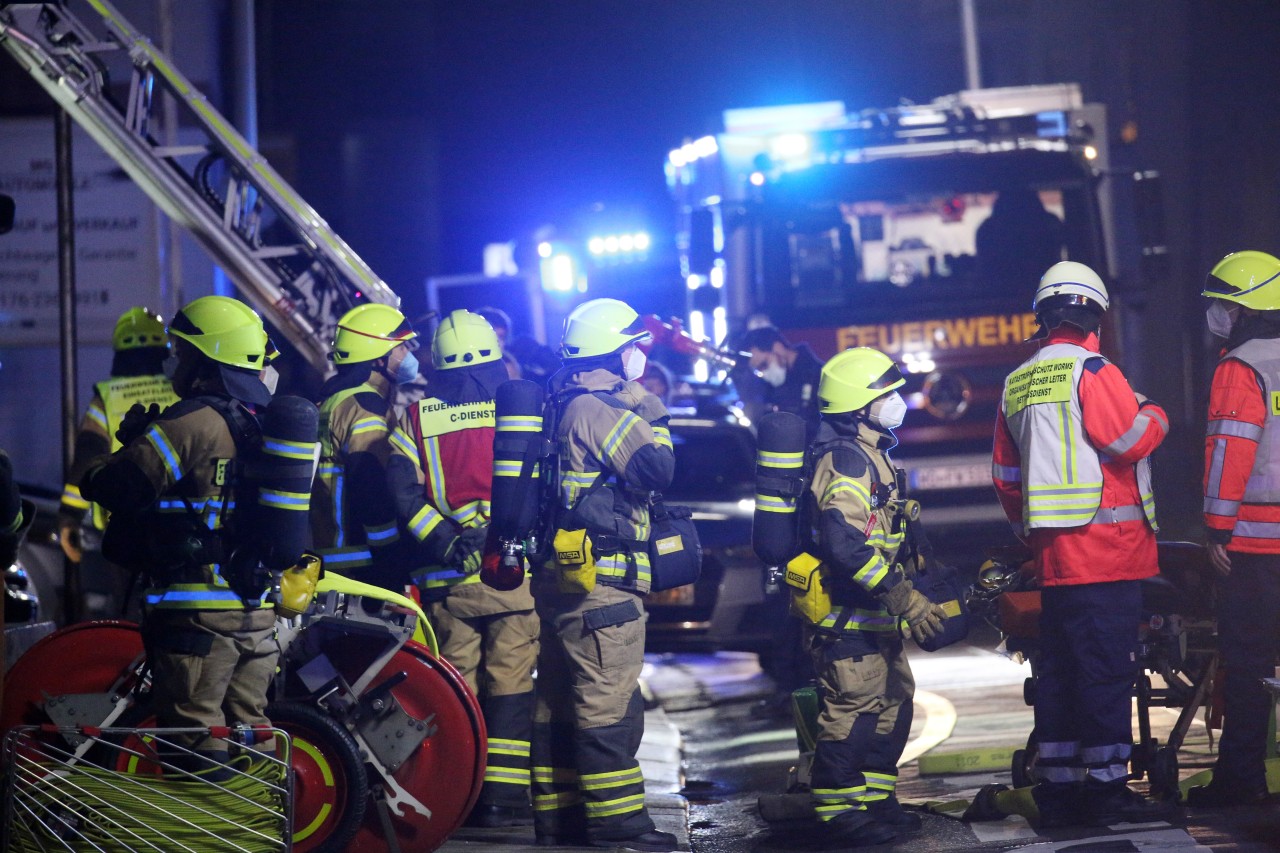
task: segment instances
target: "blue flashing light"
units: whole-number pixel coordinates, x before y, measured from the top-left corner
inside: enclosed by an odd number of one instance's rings
[[[548,259],[552,257],[553,253],[553,248],[551,242],[539,242],[537,249],[539,256],[544,259]]]
[[[770,142],[770,153],[774,161],[793,160],[805,157],[810,153],[812,146],[812,140],[808,134],[798,133],[787,133],[772,138]]]

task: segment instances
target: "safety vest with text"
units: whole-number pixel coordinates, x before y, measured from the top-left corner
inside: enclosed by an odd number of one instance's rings
[[[1145,519],[1156,530],[1154,503],[1149,459],[1144,457],[1134,465],[1142,506],[1110,507],[1099,513],[1103,491],[1103,455],[1087,440],[1079,396],[1079,382],[1086,360],[1103,357],[1074,343],[1055,343],[1044,346],[1006,379],[1001,403],[1010,432],[1022,454],[1021,467],[1024,529],[1078,527],[1094,523],[1113,523]]]
[[[179,400],[170,380],[162,374],[112,378],[95,384],[95,389],[103,405],[102,413],[110,446],[110,452],[114,453],[123,446],[115,434],[122,424],[125,414],[136,404],[141,404],[145,410],[155,403],[162,412]],[[92,504],[92,521],[95,528],[104,531],[109,514],[100,505]]]

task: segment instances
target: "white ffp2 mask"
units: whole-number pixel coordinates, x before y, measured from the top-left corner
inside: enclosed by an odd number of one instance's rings
[[[624,355],[623,363],[624,371],[624,378],[629,381],[638,380],[644,373],[647,363],[647,357],[645,353],[637,347],[634,347]]]
[[[901,425],[907,411],[907,405],[899,393],[894,392],[873,405],[868,414],[870,420],[877,425],[884,429],[891,430]]]

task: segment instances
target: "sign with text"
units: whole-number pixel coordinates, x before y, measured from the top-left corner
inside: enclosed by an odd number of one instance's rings
[[[103,150],[77,127],[73,137],[73,154],[78,342],[108,344],[118,316],[134,304],[159,309],[159,262],[157,248],[157,212],[153,204]],[[0,238],[0,346],[52,345],[59,339],[59,276],[54,129],[52,119],[7,119],[0,123],[0,193],[14,197],[16,204],[14,229]]]

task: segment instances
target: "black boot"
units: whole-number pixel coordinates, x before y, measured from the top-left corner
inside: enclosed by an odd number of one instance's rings
[[[867,802],[867,811],[876,822],[891,827],[900,835],[911,834],[922,830],[922,817],[918,814],[904,809],[895,796],[891,795],[886,799]]]
[[[1187,806],[1196,809],[1217,809],[1266,803],[1271,797],[1266,787],[1258,787],[1215,779],[1206,785],[1192,787],[1187,793]]]
[[[847,812],[823,825],[824,834],[830,843],[848,847],[870,846],[887,843],[898,836],[899,831],[887,824],[880,822],[872,817],[868,810]]]
[[[647,832],[628,837],[617,837],[593,836],[590,842],[590,846],[598,848],[617,848],[645,853],[674,853],[679,850],[678,840],[674,834],[653,829]]]
[[[1176,812],[1176,807],[1168,804],[1150,800],[1128,787],[1126,779],[1103,783],[1090,780],[1086,782],[1083,791],[1083,811],[1089,824],[1095,826],[1106,826],[1118,823],[1137,823],[1169,820]]]
[[[1039,782],[1032,789],[1032,796],[1039,814],[1036,824],[1036,829],[1051,829],[1085,824],[1085,817],[1083,811],[1083,783],[1075,782]]]
[[[532,807],[526,804],[522,806],[494,804],[477,803],[464,822],[464,826],[480,828],[496,828],[526,826],[532,825],[533,821]]]

